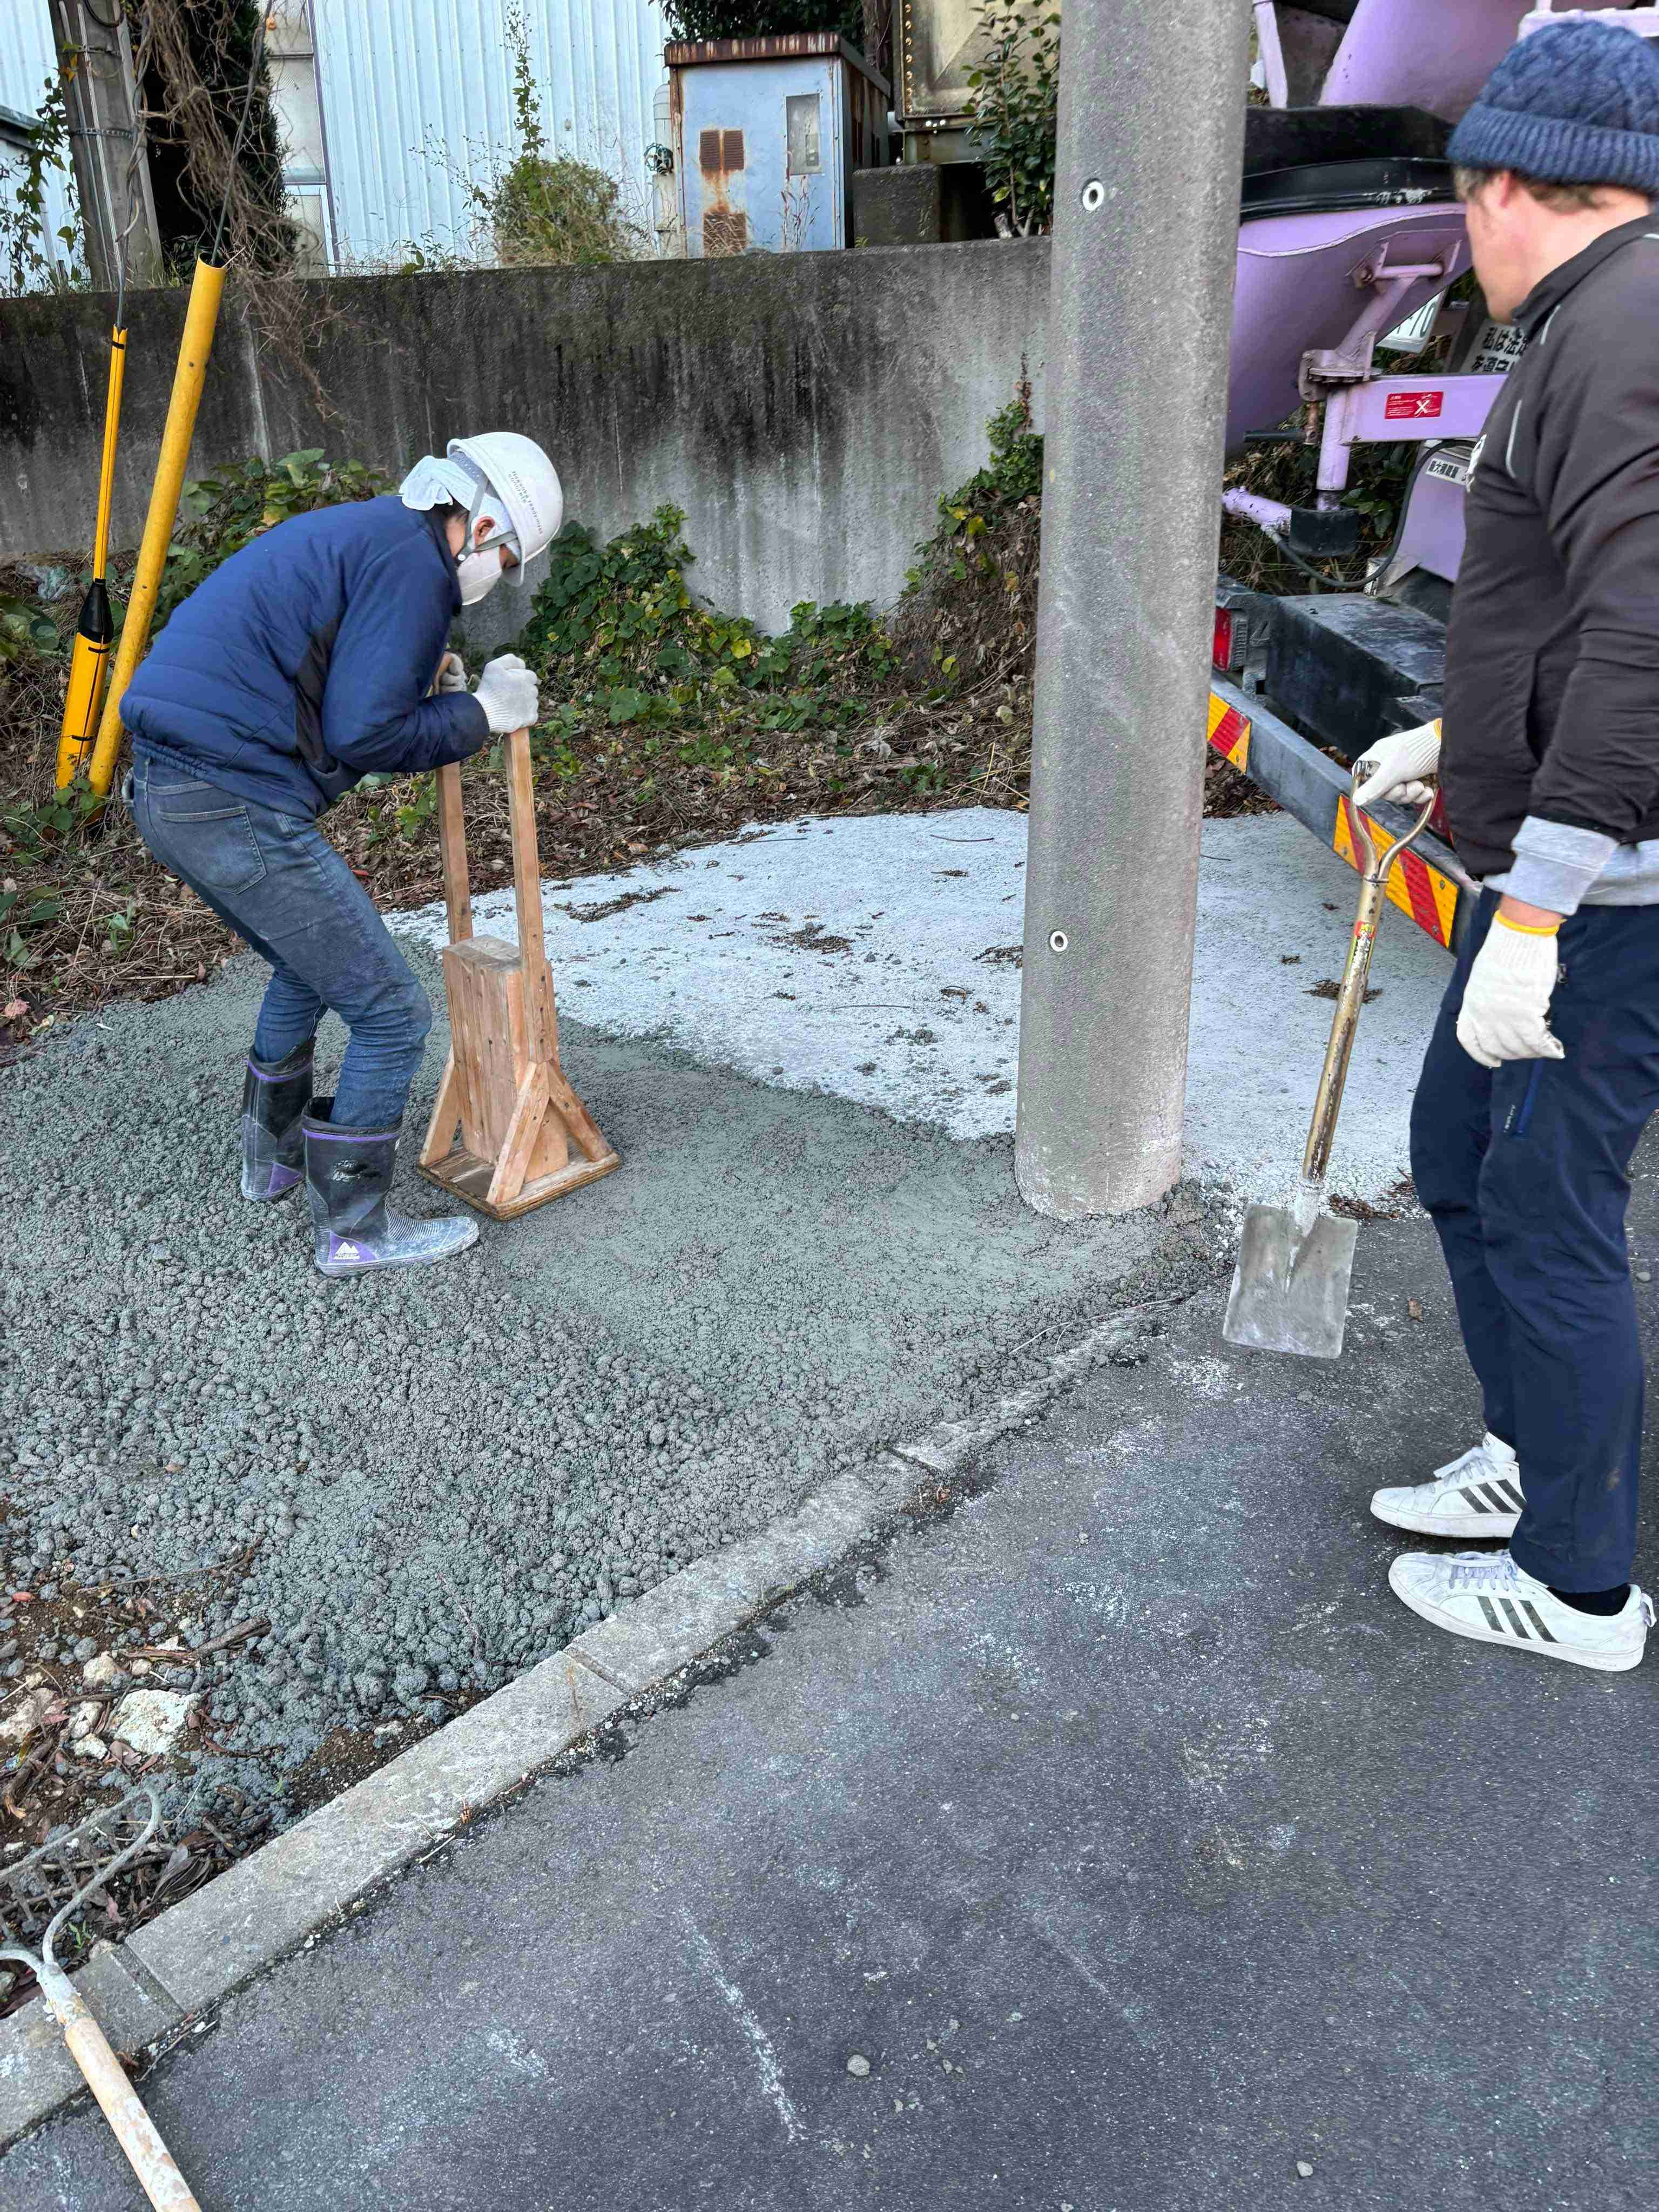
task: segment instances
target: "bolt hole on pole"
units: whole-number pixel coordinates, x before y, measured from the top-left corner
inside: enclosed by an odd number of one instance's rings
[[[1060,64],[1056,183],[1044,385],[1046,448],[1015,1164],[1018,1188],[1034,1209],[1060,1220],[1125,1212],[1158,1200],[1179,1178],[1224,423],[1251,11],[1234,0],[1184,0],[1180,8],[1146,6],[1145,0],[1067,0]],[[1088,960],[1041,957],[1073,938],[1091,948]]]

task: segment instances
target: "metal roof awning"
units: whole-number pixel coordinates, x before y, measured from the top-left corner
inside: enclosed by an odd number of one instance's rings
[[[27,151],[33,143],[39,119],[0,104],[0,144]]]
[[[665,64],[671,70],[734,62],[761,62],[817,57],[838,57],[879,87],[885,96],[891,88],[860,50],[834,32],[811,32],[725,40],[670,41],[664,50]]]

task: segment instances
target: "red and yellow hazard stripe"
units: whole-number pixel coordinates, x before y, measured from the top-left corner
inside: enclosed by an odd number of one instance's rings
[[[1237,769],[1247,773],[1251,726],[1249,720],[1237,708],[1225,703],[1214,690],[1210,690],[1208,701],[1207,743]]]
[[[1400,856],[1387,875],[1388,897],[1438,944],[1450,950],[1460,894],[1456,882],[1413,850]],[[1209,692],[1206,736],[1209,745],[1238,769],[1249,773],[1253,726],[1249,716],[1212,689]],[[1263,718],[1264,748],[1255,780],[1261,787],[1285,805],[1316,834],[1328,834],[1313,812],[1307,791],[1287,799],[1279,795],[1271,765],[1276,761],[1272,717]],[[1352,867],[1358,868],[1350,796],[1335,794],[1334,833],[1329,833],[1334,851]],[[1379,853],[1386,854],[1397,841],[1369,815],[1366,818]]]
[[[1456,884],[1413,851],[1407,851],[1388,872],[1386,885],[1389,899],[1442,945],[1449,948],[1458,894]],[[1336,853],[1357,870],[1360,865],[1356,850],[1351,798],[1345,794],[1339,800],[1333,843]],[[1380,854],[1386,854],[1396,840],[1367,813],[1365,823]]]

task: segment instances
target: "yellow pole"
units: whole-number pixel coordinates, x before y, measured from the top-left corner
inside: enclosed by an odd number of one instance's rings
[[[120,706],[123,696],[146,646],[173,526],[225,278],[225,268],[197,260],[181,343],[138,560],[92,761],[89,780],[94,793],[106,794],[112,779],[121,742]]]
[[[127,334],[124,327],[112,331],[109,381],[94,543],[94,577],[105,577],[112,494],[112,474],[118,441],[118,421],[123,392]]]
[[[94,743],[114,628],[106,587],[107,545],[127,336],[124,327],[112,330],[106,414],[90,583],[78,618],[56,769],[56,787],[64,789],[74,781]]]

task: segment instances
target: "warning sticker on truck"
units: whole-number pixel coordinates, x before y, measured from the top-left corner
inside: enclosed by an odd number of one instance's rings
[[[1439,390],[1391,392],[1385,396],[1384,416],[1388,420],[1432,418],[1440,416],[1443,410],[1443,394]]]
[[[1470,482],[1472,447],[1468,441],[1450,442],[1434,452],[1423,465],[1422,475],[1449,483],[1467,489]]]

